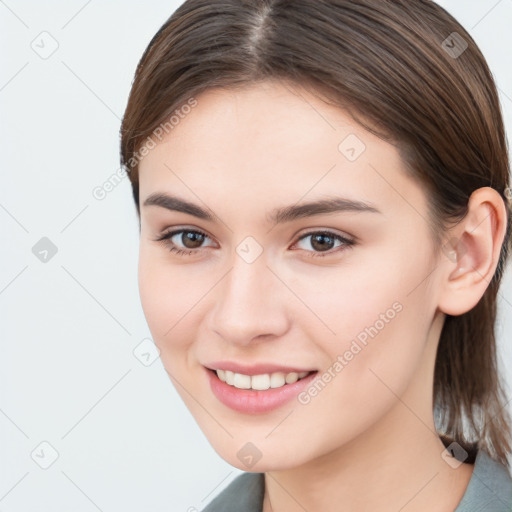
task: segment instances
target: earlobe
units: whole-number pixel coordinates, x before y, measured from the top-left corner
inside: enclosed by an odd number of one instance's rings
[[[443,247],[443,254],[441,259],[444,275],[439,304],[439,308],[445,313],[454,316],[463,314],[472,309],[480,300],[492,279],[497,266],[506,230],[507,216],[507,210],[504,201],[497,191],[489,187],[483,187],[473,192],[468,203],[468,211],[465,217],[451,232],[451,238]]]

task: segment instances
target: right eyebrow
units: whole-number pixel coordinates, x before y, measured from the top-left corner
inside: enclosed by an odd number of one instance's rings
[[[204,220],[212,221],[213,223],[215,217],[213,213],[195,204],[177,197],[161,193],[153,193],[144,201],[143,206],[158,206],[167,209],[167,210],[180,212],[188,214]]]

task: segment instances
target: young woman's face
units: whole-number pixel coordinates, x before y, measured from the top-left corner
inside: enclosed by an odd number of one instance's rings
[[[139,286],[144,313],[165,367],[182,398],[216,451],[233,466],[253,471],[293,467],[363,439],[368,450],[376,436],[398,436],[423,431],[430,420],[433,365],[441,323],[437,303],[440,275],[427,224],[427,200],[421,186],[407,177],[397,149],[365,131],[339,109],[329,106],[304,90],[268,82],[237,91],[210,90],[196,98],[197,103],[140,163],[141,235],[139,269]],[[223,382],[210,369],[233,370],[234,385]],[[149,205],[156,194],[171,196],[176,199]],[[297,372],[315,372],[294,383]],[[328,200],[321,206],[302,206]],[[165,241],[156,240],[167,233],[172,233]],[[238,389],[249,385],[263,389]]]

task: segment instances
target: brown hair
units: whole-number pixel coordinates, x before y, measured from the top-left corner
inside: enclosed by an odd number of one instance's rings
[[[495,333],[498,290],[509,251],[511,227],[508,194],[509,165],[505,131],[496,86],[485,59],[471,36],[446,10],[429,0],[186,0],[153,36],[138,65],[121,128],[121,163],[128,172],[140,221],[138,169],[140,147],[154,140],[163,122],[168,128],[171,115],[209,87],[232,88],[250,86],[265,80],[278,80],[305,87],[348,112],[366,129],[397,147],[410,175],[423,185],[429,197],[429,223],[434,240],[438,247],[448,226],[466,216],[469,196],[478,188],[488,186],[499,191],[507,208],[507,229],[497,269],[480,302],[470,311],[460,316],[446,316],[436,357],[433,393],[437,428],[445,445],[454,440],[469,452],[470,463],[480,447],[507,467],[511,444],[510,419],[498,370]]]

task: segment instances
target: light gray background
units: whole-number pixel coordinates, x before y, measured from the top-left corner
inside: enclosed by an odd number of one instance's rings
[[[138,232],[136,214],[127,177],[101,201],[92,192],[118,171],[118,131],[136,65],[151,37],[181,2],[89,1],[47,2],[0,0],[0,120],[1,159],[0,222],[2,231],[0,279],[1,343],[0,370],[0,512],[189,511],[200,510],[241,471],[227,464],[214,452],[179,397],[158,358],[147,367],[133,354],[145,352],[146,346],[136,347],[150,335],[140,304],[137,283]],[[512,0],[442,0],[442,4],[469,30],[486,56],[499,86],[509,137],[512,132],[512,95],[511,36]],[[512,284],[509,269],[500,293],[500,320],[498,328],[501,363],[507,367],[507,386],[511,385]],[[59,251],[44,264],[31,249],[46,236]],[[48,442],[59,456],[46,470],[41,467],[53,461],[51,448],[41,442]],[[51,56],[44,54],[58,45]]]

